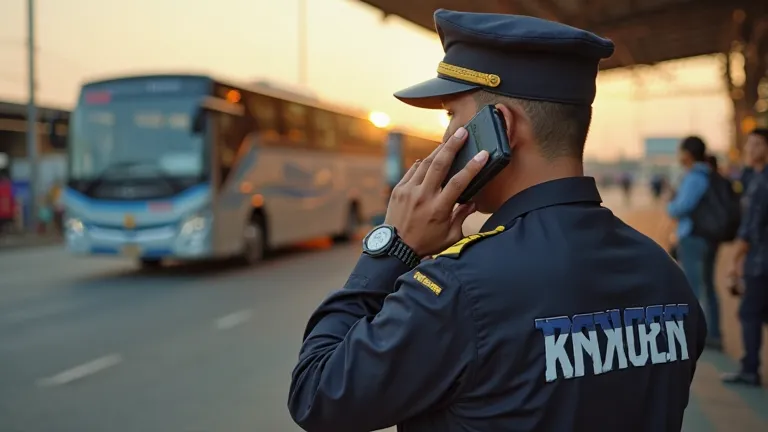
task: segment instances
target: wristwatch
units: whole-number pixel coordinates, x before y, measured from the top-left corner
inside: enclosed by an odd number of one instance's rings
[[[363,252],[368,255],[374,257],[392,256],[397,258],[412,269],[416,267],[421,261],[420,257],[415,253],[411,247],[404,243],[397,233],[394,226],[383,224],[373,228],[363,239]]]

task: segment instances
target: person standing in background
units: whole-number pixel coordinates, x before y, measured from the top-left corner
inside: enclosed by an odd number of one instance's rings
[[[744,146],[746,163],[750,166],[752,172],[743,199],[744,210],[736,244],[736,250],[729,274],[732,278],[743,277],[744,289],[739,309],[744,349],[744,355],[741,361],[741,367],[738,372],[724,375],[722,380],[727,383],[761,386],[761,378],[759,374],[760,352],[762,341],[762,324],[768,322],[768,174],[765,169],[768,162],[768,129],[756,129],[748,136]]]
[[[620,182],[622,189],[624,197],[624,202],[627,207],[631,204],[631,200],[633,181],[631,174],[628,172],[623,172],[620,178]]]
[[[722,349],[719,315],[719,303],[714,287],[713,264],[707,265],[716,253],[715,246],[710,240],[696,234],[692,216],[710,186],[710,180],[713,170],[707,162],[706,145],[700,137],[691,136],[684,139],[680,145],[679,158],[681,166],[686,170],[674,197],[667,206],[668,215],[679,222],[676,233],[677,243],[677,257],[697,297],[704,300],[708,327],[707,347]]]
[[[63,188],[61,182],[57,181],[51,188],[51,196],[50,200],[53,211],[53,221],[56,233],[61,235],[63,232],[63,215],[64,211],[63,198]]]
[[[655,200],[658,201],[661,199],[662,194],[664,191],[664,179],[660,173],[656,173],[652,176],[651,183],[651,190]]]
[[[0,233],[6,232],[8,230],[12,227],[15,216],[15,196],[14,198],[12,183],[9,177],[0,168]]]
[[[744,166],[740,173],[738,177],[738,181],[740,185],[740,192],[743,193],[746,191],[751,180],[755,175],[753,167],[748,166]]]

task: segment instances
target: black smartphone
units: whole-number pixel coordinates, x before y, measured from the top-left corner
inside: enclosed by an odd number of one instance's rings
[[[470,160],[482,150],[488,151],[489,157],[481,171],[476,175],[458,198],[457,203],[462,204],[467,202],[510,162],[511,152],[506,129],[506,124],[502,114],[492,105],[486,105],[465,125],[468,135],[466,141],[457,154],[447,175],[443,182],[443,188],[451,178],[465,167]]]

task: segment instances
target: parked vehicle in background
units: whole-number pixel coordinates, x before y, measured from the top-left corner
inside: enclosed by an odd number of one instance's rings
[[[133,257],[145,266],[158,266],[166,259],[201,259],[237,256],[249,263],[259,262],[268,250],[331,234],[339,240],[351,237],[362,223],[385,210],[382,164],[387,133],[367,121],[367,114],[322,103],[314,98],[263,85],[237,86],[203,75],[155,75],[124,77],[84,84],[69,127],[69,170],[65,196],[65,245],[71,253],[90,255],[120,255]]]

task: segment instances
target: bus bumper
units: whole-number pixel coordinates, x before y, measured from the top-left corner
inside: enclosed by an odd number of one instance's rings
[[[73,254],[86,255],[124,256],[136,259],[197,259],[206,258],[211,255],[210,229],[203,229],[193,232],[180,232],[177,225],[130,230],[98,227],[74,223],[69,220],[65,236],[66,249]]]

